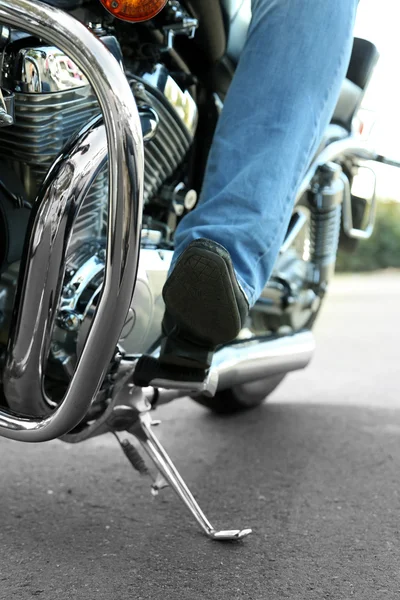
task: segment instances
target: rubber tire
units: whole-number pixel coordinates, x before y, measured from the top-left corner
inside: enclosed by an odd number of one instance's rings
[[[232,388],[218,392],[213,398],[202,396],[192,397],[193,400],[217,414],[224,415],[233,414],[253,409],[262,404],[267,397],[277,388],[287,374],[280,374],[275,376],[245,384],[236,386]]]

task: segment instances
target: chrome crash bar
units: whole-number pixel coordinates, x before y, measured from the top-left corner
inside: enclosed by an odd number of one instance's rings
[[[128,83],[118,63],[105,47],[86,27],[64,12],[33,0],[0,0],[0,22],[41,37],[63,50],[82,69],[96,94],[103,115],[106,138],[102,124],[94,123],[83,131],[61,158],[57,160],[47,177],[32,227],[29,241],[22,265],[3,381],[5,395],[12,412],[0,411],[0,435],[22,441],[39,442],[57,438],[67,433],[82,420],[101,384],[110,362],[126,318],[134,288],[138,263],[142,208],[144,160],[142,132],[136,104]],[[35,415],[46,414],[46,400],[43,388],[43,373],[63,280],[66,252],[77,212],[90,186],[106,159],[105,138],[108,144],[109,168],[109,200],[106,267],[103,289],[94,320],[71,381],[60,406],[49,417],[20,417],[15,414]]]

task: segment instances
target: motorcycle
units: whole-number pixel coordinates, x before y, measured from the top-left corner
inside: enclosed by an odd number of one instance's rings
[[[0,436],[24,442],[43,442],[56,438],[73,444],[111,432],[135,470],[152,478],[153,495],[170,484],[206,534],[213,540],[240,540],[252,530],[219,531],[211,525],[154,433],[153,408],[187,395],[218,414],[254,408],[263,402],[288,373],[307,367],[315,348],[312,330],[333,274],[339,244],[349,250],[373,232],[376,204],[374,193],[368,202],[351,194],[353,180],[364,160],[381,160],[358,133],[355,118],[379,55],[373,43],[355,38],[351,63],[333,119],[298,191],[294,211],[274,272],[236,341],[219,349],[203,382],[153,380],[146,388],[134,384],[134,373],[141,355],[158,356],[164,307],[162,291],[172,259],[175,230],[181,218],[195,208],[215,127],[245,39],[251,17],[250,0],[227,0],[209,5],[201,0],[118,1],[108,0],[0,0],[1,46],[0,153]],[[155,475],[141,454],[143,448],[156,467]]]

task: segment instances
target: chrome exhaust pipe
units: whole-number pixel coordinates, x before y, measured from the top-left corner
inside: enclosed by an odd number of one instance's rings
[[[312,358],[315,350],[315,341],[312,332],[307,331],[271,340],[245,342],[225,347],[218,352],[215,357],[215,368],[218,375],[218,391],[281,374],[303,369],[308,365]]]
[[[103,115],[105,131],[99,123],[85,129],[64,155],[57,160],[47,178],[31,231],[21,270],[3,380],[5,394],[11,411],[0,410],[0,435],[21,441],[40,442],[63,436],[83,419],[104,378],[126,319],[134,289],[138,264],[141,226],[144,170],[143,139],[136,103],[126,78],[117,61],[100,41],[82,24],[66,13],[34,0],[0,0],[0,22],[41,37],[63,50],[84,72],[96,95]],[[106,267],[103,288],[92,326],[64,399],[58,408],[50,414],[43,387],[43,375],[62,286],[67,249],[77,212],[96,174],[105,163],[107,148],[109,157],[109,193]]]
[[[306,331],[276,339],[254,340],[243,342],[224,347],[216,353],[212,367],[218,377],[217,391],[219,391],[281,374],[287,373],[306,368],[313,357],[316,345],[312,332]],[[174,400],[189,395],[187,390],[170,389],[158,388],[154,397],[154,388],[145,388],[144,393],[151,400],[156,400],[157,405],[166,404]]]

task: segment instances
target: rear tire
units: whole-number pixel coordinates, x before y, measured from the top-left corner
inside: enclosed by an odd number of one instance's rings
[[[247,384],[239,385],[229,389],[220,391],[212,398],[204,396],[193,397],[193,400],[217,414],[224,415],[233,414],[253,409],[262,404],[267,397],[275,390],[285,377],[285,373],[261,380],[258,380]]]

